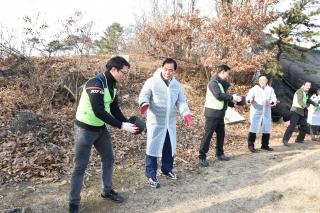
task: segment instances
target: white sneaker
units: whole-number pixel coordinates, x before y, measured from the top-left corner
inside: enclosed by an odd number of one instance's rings
[[[173,180],[177,180],[178,178],[176,174],[171,171],[167,173],[162,173],[163,175]]]
[[[157,178],[156,177],[154,178],[148,178],[148,181],[151,187],[155,188],[159,188],[160,186],[160,184]]]

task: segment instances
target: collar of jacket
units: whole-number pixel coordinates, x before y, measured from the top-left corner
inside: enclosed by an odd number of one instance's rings
[[[300,89],[306,94],[307,94],[307,96],[309,91],[305,91],[303,85]]]
[[[105,74],[106,79],[107,81],[107,85],[111,86],[112,84],[112,87],[115,87],[116,83],[116,80],[115,79],[110,72],[106,71]]]
[[[161,79],[165,82],[168,87],[170,83],[170,81],[173,79],[166,80],[163,76],[161,71],[160,73]]]
[[[268,87],[268,83],[264,88],[262,87],[258,84],[256,85],[263,89],[266,89]]]
[[[227,81],[222,79],[217,75],[216,74],[213,78],[213,80],[217,80],[220,84],[221,83],[225,90],[226,90],[230,87],[230,83]]]
[[[163,80],[164,80],[165,84],[166,82],[167,81],[163,78],[162,73],[162,67],[158,68],[154,73],[154,76],[157,78],[159,78]],[[172,79],[169,80],[169,82],[173,81],[175,78],[173,75]]]

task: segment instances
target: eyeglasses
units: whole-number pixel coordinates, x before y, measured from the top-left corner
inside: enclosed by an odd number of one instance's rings
[[[124,74],[126,74],[130,71],[127,69],[122,69],[118,70],[120,71]]]

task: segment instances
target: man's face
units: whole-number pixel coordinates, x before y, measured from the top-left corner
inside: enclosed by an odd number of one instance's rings
[[[259,79],[259,85],[263,88],[267,85],[268,81],[267,77],[265,76],[261,76]]]
[[[124,80],[125,74],[127,74],[129,70],[128,66],[124,66],[122,69],[118,70],[114,67],[110,70],[110,72],[117,82],[122,82]]]
[[[311,83],[310,82],[306,82],[303,87],[304,89],[304,91],[308,92],[311,88]]]
[[[229,72],[230,70],[226,71],[221,71],[219,74],[220,78],[224,80],[227,80],[229,77]]]
[[[173,63],[166,63],[168,64],[164,64],[162,71],[162,75],[165,80],[169,80],[172,79],[175,74],[174,65]]]

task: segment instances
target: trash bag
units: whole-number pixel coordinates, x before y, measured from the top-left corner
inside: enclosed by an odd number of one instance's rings
[[[241,106],[247,105],[246,104],[246,98],[247,97],[243,96],[241,97],[241,101],[236,103],[236,105]]]
[[[145,130],[146,126],[145,122],[140,119],[139,117],[135,116],[131,116],[128,121],[133,124],[135,124],[138,128],[139,126],[139,131],[135,134],[139,134],[141,133]]]

